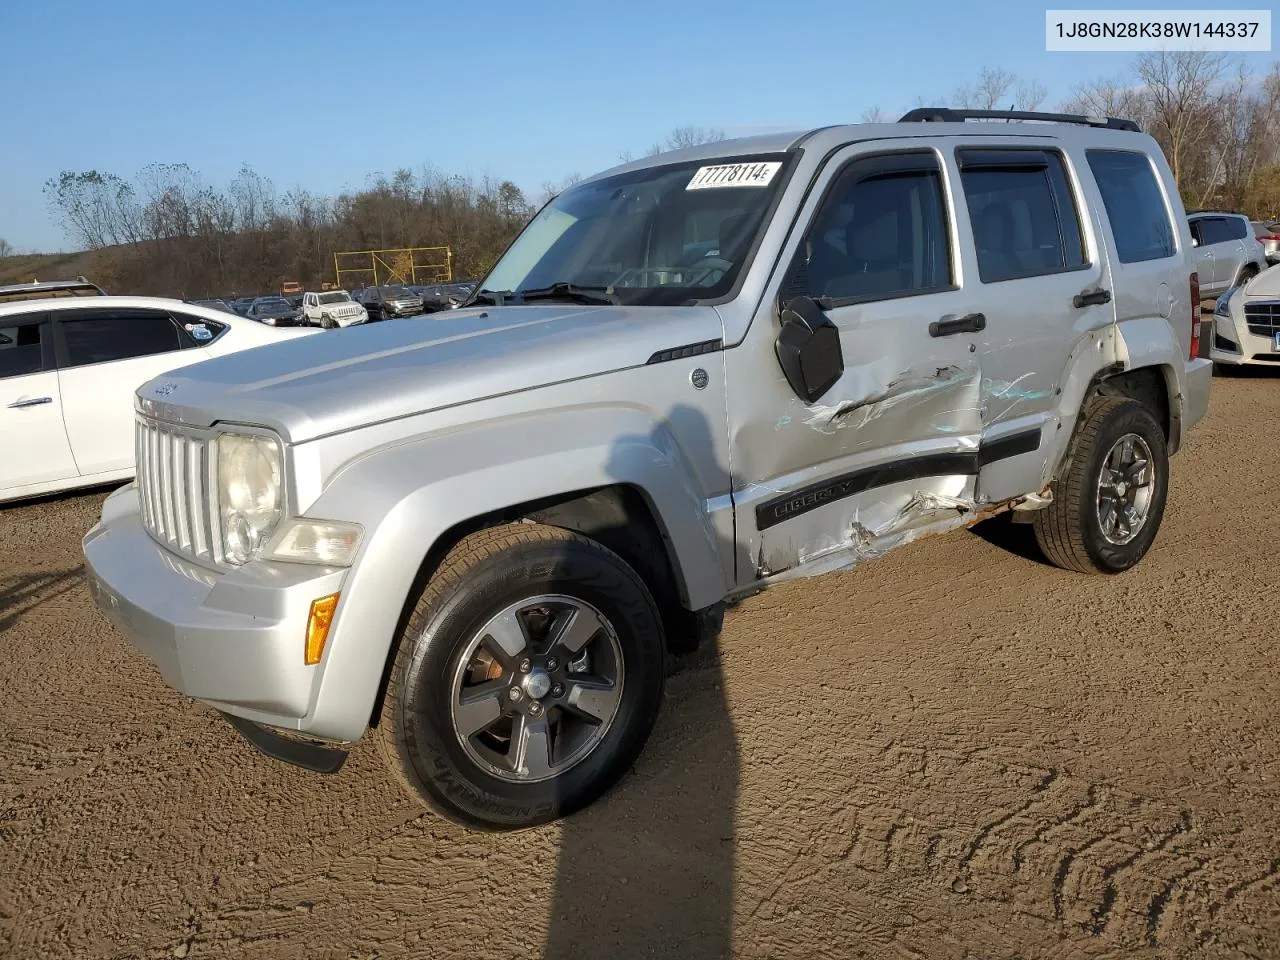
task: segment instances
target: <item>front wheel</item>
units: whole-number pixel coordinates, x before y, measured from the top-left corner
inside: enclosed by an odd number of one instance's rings
[[[661,698],[664,680],[664,642],[659,614],[645,583],[620,557],[596,542],[571,531],[545,525],[513,524],[473,533],[451,550],[417,599],[398,643],[379,735],[390,766],[409,790],[447,818],[468,826],[491,830],[521,829],[563,817],[595,800],[632,765],[650,734]]]
[[[1153,543],[1162,520],[1168,489],[1168,455],[1164,432],[1146,407],[1128,397],[1096,397],[1082,413],[1083,421],[1073,445],[1066,474],[1054,484],[1054,498],[1048,507],[1034,514],[1034,528],[1040,548],[1051,562],[1062,568],[1087,573],[1120,573],[1139,562]]]

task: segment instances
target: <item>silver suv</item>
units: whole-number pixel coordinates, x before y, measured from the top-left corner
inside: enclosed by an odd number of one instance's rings
[[[1215,297],[1247,282],[1267,267],[1265,249],[1256,236],[1250,220],[1242,214],[1198,211],[1187,216],[1195,253],[1195,268],[1199,278],[1201,294],[1205,297]]]
[[[1156,143],[1128,121],[928,109],[893,124],[842,126],[704,145],[620,166],[564,190],[529,223],[463,307],[424,324],[375,324],[195,365],[156,379],[137,390],[138,483],[112,495],[83,543],[96,601],[178,690],[213,705],[264,752],[330,772],[370,727],[404,785],[445,816],[479,828],[511,829],[548,821],[590,803],[637,759],[661,705],[665,656],[717,632],[724,603],[784,580],[846,568],[926,533],[962,527],[1004,510],[1033,525],[1046,556],[1067,570],[1116,574],[1140,562],[1160,529],[1173,455],[1208,407],[1210,363],[1200,359],[1191,240],[1173,179]]]

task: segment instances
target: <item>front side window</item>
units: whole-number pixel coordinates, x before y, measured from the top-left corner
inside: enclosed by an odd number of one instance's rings
[[[37,320],[20,321],[12,319],[2,319],[0,323],[0,379],[38,373],[44,370],[44,343],[48,335],[48,324]]]
[[[963,149],[957,153],[976,249],[981,282],[987,283],[1049,274],[1080,268],[1085,263],[1079,218],[1061,155],[1050,151],[1005,149]]]
[[[66,365],[72,367],[128,359],[177,350],[182,346],[176,326],[166,312],[121,309],[117,310],[67,312],[57,319],[66,350]]]
[[[519,303],[525,293],[551,294],[550,288],[565,284],[573,288],[570,298],[593,291],[609,302],[645,305],[675,305],[725,297],[743,272],[791,161],[790,154],[777,154],[649,167],[574,186],[557,196],[533,219],[482,282],[477,301],[501,292]]]
[[[1142,262],[1175,256],[1174,229],[1165,200],[1149,158],[1142,153],[1116,150],[1088,150],[1087,159],[1101,194],[1114,239],[1117,257],[1121,263]]]
[[[950,288],[952,280],[946,209],[938,160],[933,153],[923,152],[856,159],[840,174],[816,215],[787,291],[836,302],[853,302],[918,294]]]

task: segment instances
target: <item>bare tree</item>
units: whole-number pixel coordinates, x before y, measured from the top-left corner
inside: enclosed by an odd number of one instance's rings
[[[954,105],[961,108],[989,110],[1000,108],[1007,100],[1007,95],[1017,82],[1017,76],[1004,70],[984,67],[975,83],[958,87],[954,92],[952,98]]]
[[[726,139],[725,131],[714,128],[704,128],[693,126],[683,126],[674,129],[668,136],[666,140],[666,149],[673,150],[685,148],[711,142],[717,142]]]
[[[1221,78],[1226,59],[1220,54],[1197,51],[1160,51],[1139,56],[1135,69],[1145,88],[1145,94],[1150,106],[1149,121],[1152,135],[1160,141],[1176,180],[1184,191],[1199,139],[1212,135],[1219,103],[1215,90]]]
[[[1094,116],[1117,117],[1135,120],[1145,126],[1148,105],[1144,90],[1140,86],[1119,78],[1101,78],[1077,87],[1073,95],[1061,105],[1064,112]]]
[[[880,106],[876,105],[863,111],[860,117],[861,122],[866,123],[883,123],[891,121],[889,116]]]
[[[1016,86],[1014,103],[1015,109],[1027,111],[1037,110],[1047,97],[1049,91],[1035,79],[1019,81]]]
[[[5,238],[0,238],[0,258],[8,257],[13,255],[13,249],[10,243]]]
[[[141,211],[133,186],[115,174],[87,171],[78,173],[66,171],[45,183],[44,192],[52,213],[71,238],[83,248],[98,249],[112,245],[136,242],[141,239]]]

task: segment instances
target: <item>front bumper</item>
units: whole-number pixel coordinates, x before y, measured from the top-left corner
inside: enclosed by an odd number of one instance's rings
[[[156,665],[166,682],[179,691],[239,718],[324,739],[349,739],[344,733],[327,728],[324,714],[315,707],[326,659],[311,667],[304,664],[306,625],[312,600],[340,591],[347,571],[299,564],[256,562],[230,571],[214,571],[188,562],[165,550],[148,535],[141,524],[136,486],[130,485],[111,495],[104,504],[101,521],[84,537],[83,547],[89,584],[95,603],[131,642]]]
[[[1280,367],[1280,350],[1276,350],[1276,340],[1272,337],[1250,332],[1237,299],[1233,297],[1229,316],[1214,315],[1209,334],[1209,358],[1217,363],[1231,365],[1250,365]]]

